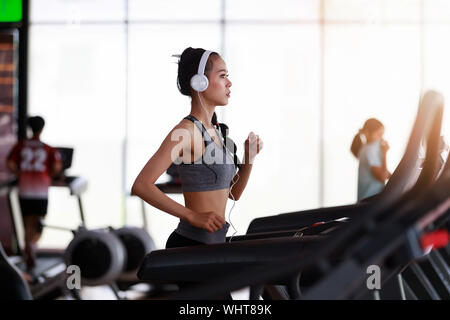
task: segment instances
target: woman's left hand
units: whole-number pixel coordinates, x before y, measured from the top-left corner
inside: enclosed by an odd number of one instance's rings
[[[258,135],[257,135],[252,132],[251,131],[248,137],[245,142],[245,163],[247,163],[252,164],[257,154],[261,151],[263,147],[263,143],[262,139],[260,139]]]

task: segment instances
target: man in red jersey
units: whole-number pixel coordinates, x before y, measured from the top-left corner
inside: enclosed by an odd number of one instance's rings
[[[51,184],[52,177],[58,176],[62,168],[61,157],[57,149],[51,147],[40,140],[40,136],[45,124],[44,118],[37,116],[28,118],[28,125],[31,129],[33,133],[33,137],[29,139],[20,140],[12,149],[9,153],[7,163],[9,170],[17,176],[19,197],[25,232],[25,250],[27,265],[29,269],[35,266],[35,255],[34,248],[42,233],[42,225],[40,221],[47,214],[48,196],[48,189]]]

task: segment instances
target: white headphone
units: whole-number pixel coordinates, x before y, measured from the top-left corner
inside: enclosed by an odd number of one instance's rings
[[[207,61],[212,51],[206,50],[205,51],[200,60],[200,61],[197,74],[196,74],[191,78],[190,83],[192,89],[198,92],[202,92],[205,91],[208,87],[209,83],[208,79],[205,75],[205,69]]]

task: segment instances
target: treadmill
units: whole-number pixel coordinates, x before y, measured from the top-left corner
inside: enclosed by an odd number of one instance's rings
[[[154,251],[147,256],[137,276],[143,281],[164,283],[190,282],[196,284],[203,283],[174,295],[172,298],[183,299],[200,299],[218,297],[225,292],[251,285],[250,298],[258,298],[265,289],[280,285],[286,285],[288,298],[297,299],[302,297],[299,285],[299,280],[304,272],[309,273],[320,269],[297,268],[294,262],[309,255],[315,256],[316,250],[322,247],[329,248],[331,260],[334,264],[340,261],[343,257],[335,250],[337,231],[332,234],[305,235],[294,228],[306,226],[295,223],[287,226],[293,233],[285,234],[282,227],[269,232],[281,232],[281,237],[268,238],[262,233],[252,240],[242,239],[229,243],[170,249]],[[442,96],[434,92],[427,92],[421,101],[416,119],[405,154],[393,176],[398,184],[393,183],[385,190],[382,201],[377,201],[375,205],[367,206],[355,212],[347,226],[355,225],[353,220],[358,221],[366,216],[373,217],[397,205],[410,181],[410,173],[418,167],[420,142],[425,137],[429,142],[436,138],[436,127],[440,130],[443,104]],[[432,169],[427,169],[424,174],[423,169],[417,184],[403,198],[403,202],[420,192],[435,179],[427,173]],[[325,217],[334,219],[349,215],[345,210]],[[291,272],[278,272],[277,267],[281,264]],[[436,162],[426,160],[424,165],[430,166]],[[255,280],[247,276],[251,270],[253,277],[261,276]],[[264,272],[272,269],[272,273],[267,276]],[[281,292],[275,290],[277,296],[284,296]],[[427,158],[433,156],[431,151],[427,153]],[[323,221],[323,215],[314,221]]]
[[[306,299],[356,299],[361,297],[367,289],[365,281],[367,277],[366,269],[369,264],[375,262],[383,266],[384,273],[383,284],[399,271],[406,261],[423,256],[423,249],[419,243],[419,239],[423,240],[425,228],[432,230],[444,221],[448,221],[449,166],[448,162],[437,182],[431,187],[430,182],[434,183],[438,167],[432,156],[437,156],[435,141],[439,130],[442,112],[436,116],[437,122],[433,128],[434,133],[429,137],[427,145],[427,158],[420,178],[415,187],[416,192],[407,192],[397,204],[388,210],[374,211],[355,217],[352,222],[346,225],[328,242],[322,241],[306,249],[304,253],[294,258],[289,258],[269,264],[262,268],[253,268],[236,273],[232,276],[224,275],[223,278],[177,295],[174,298],[196,298],[239,288],[250,285],[254,287],[258,285],[270,283],[273,279],[294,274],[309,267],[313,267],[321,272],[320,279],[299,298]]]

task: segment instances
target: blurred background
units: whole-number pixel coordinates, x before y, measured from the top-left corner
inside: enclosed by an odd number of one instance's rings
[[[219,52],[226,62],[233,85],[229,105],[216,108],[219,119],[230,127],[230,135],[238,146],[238,154],[242,156],[244,142],[251,130],[264,140],[264,149],[257,158],[245,193],[232,210],[231,220],[238,234],[244,234],[253,218],[311,208],[356,202],[358,163],[349,150],[352,139],[367,118],[376,117],[385,124],[385,139],[389,142],[388,169],[394,170],[404,151],[421,93],[428,89],[438,90],[448,99],[450,95],[450,1],[443,0],[150,0],[30,0],[29,14],[27,102],[29,115],[42,115],[47,122],[41,139],[51,145],[75,148],[71,173],[88,179],[89,186],[83,197],[87,226],[93,228],[107,226],[142,225],[141,200],[129,195],[134,179],[168,133],[190,110],[190,100],[179,93],[176,86],[177,64],[173,54],[180,54],[188,46],[205,48]],[[47,224],[75,228],[80,224],[77,201],[66,188],[50,188]],[[162,248],[179,220],[146,204],[148,229],[158,248]],[[71,233],[46,228],[39,246],[64,248],[72,238]],[[444,113],[444,137],[450,136],[449,115]],[[168,195],[182,204],[183,195]],[[158,182],[169,179],[165,174]],[[232,205],[229,200],[227,215]]]

